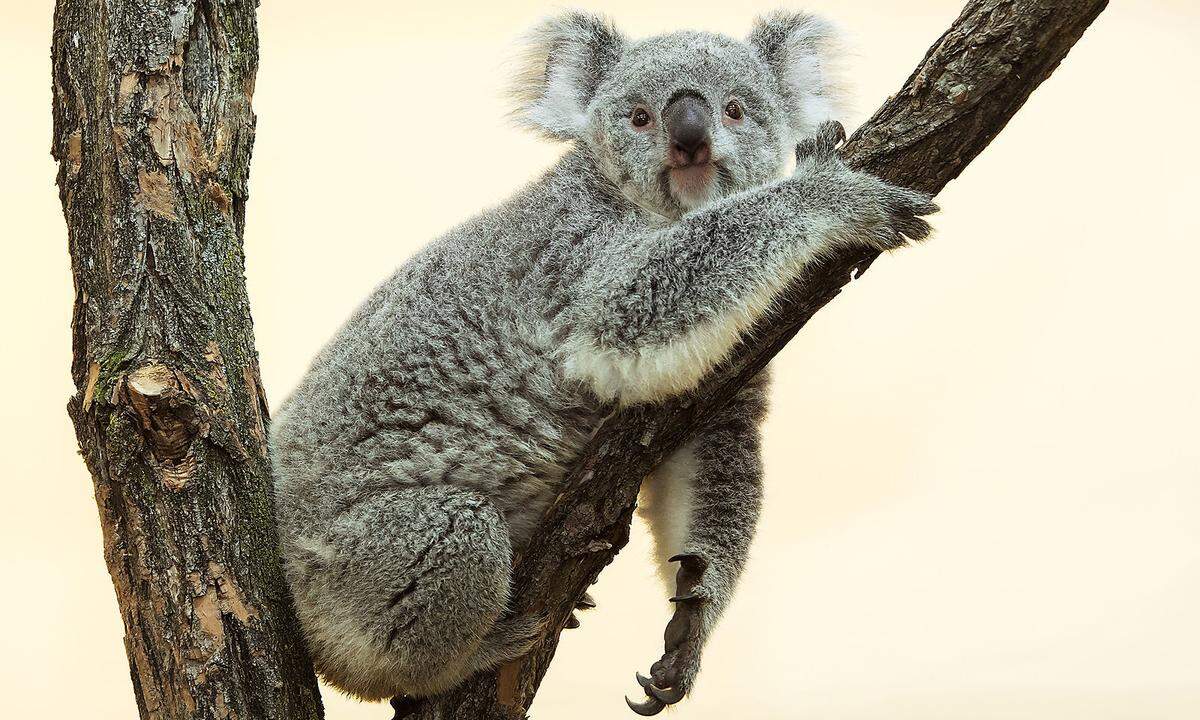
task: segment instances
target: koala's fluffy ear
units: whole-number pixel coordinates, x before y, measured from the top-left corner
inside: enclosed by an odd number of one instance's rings
[[[837,118],[843,110],[845,95],[836,65],[840,47],[838,34],[834,26],[822,18],[805,13],[780,10],[761,17],[756,21],[747,41],[771,69],[779,83],[781,93],[786,104],[791,127],[797,138],[812,135],[823,121]]]
[[[518,123],[556,139],[573,139],[586,127],[586,108],[607,71],[617,62],[627,42],[606,18],[581,11],[570,11],[540,22],[525,38],[525,49],[520,59],[520,66],[510,87],[510,94],[516,105],[512,114]]]

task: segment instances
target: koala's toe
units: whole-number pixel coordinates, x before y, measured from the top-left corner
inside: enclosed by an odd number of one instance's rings
[[[836,121],[825,121],[813,136],[802,139],[796,146],[796,158],[798,163],[810,158],[821,160],[832,159],[835,155],[838,145],[846,139],[846,133],[841,123]]]
[[[798,164],[809,158],[817,155],[817,140],[813,137],[807,137],[799,141],[796,146],[795,155]]]
[[[834,120],[830,120],[822,123],[817,132],[817,136],[824,147],[828,148],[831,153],[838,145],[846,140],[847,136],[844,127],[839,121]]]
[[[917,191],[909,190],[905,192],[901,201],[905,212],[917,216],[925,216],[934,214],[940,211],[940,207],[935,203],[930,195]]]
[[[913,241],[922,241],[928,238],[932,231],[931,225],[926,221],[919,217],[911,217],[900,220],[897,224],[897,228],[902,236]]]
[[[895,196],[892,201],[890,209],[893,219],[893,225],[897,233],[912,241],[920,241],[926,239],[931,233],[932,229],[930,224],[921,217],[935,213],[940,210],[928,194],[916,191],[898,188]]]

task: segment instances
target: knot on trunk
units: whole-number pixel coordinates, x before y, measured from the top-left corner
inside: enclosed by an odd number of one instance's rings
[[[173,490],[179,490],[185,487],[195,475],[197,464],[193,448],[195,439],[206,434],[207,424],[194,386],[181,374],[160,363],[151,362],[130,373],[126,378],[125,384],[130,406],[137,416],[149,449],[167,487]]]

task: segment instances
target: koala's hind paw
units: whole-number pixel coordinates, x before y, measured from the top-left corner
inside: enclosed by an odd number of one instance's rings
[[[824,121],[813,136],[804,138],[797,144],[795,153],[798,164],[809,158],[828,160],[833,158],[839,145],[846,140],[846,131],[839,121]]]
[[[627,705],[638,715],[649,716],[659,713],[667,706],[680,702],[690,691],[699,669],[703,638],[702,615],[703,607],[712,595],[703,584],[703,576],[708,567],[708,561],[696,553],[682,553],[669,560],[681,562],[676,581],[676,595],[670,599],[675,605],[675,612],[664,633],[664,656],[651,666],[649,679],[637,672],[634,676],[648,697],[642,703],[636,703],[626,698]]]

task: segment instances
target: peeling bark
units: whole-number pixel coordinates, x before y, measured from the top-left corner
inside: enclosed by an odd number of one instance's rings
[[[693,395],[658,406],[627,409],[606,421],[566,480],[562,491],[515,568],[515,610],[520,613],[548,613],[553,630],[525,658],[490,673],[480,674],[444,696],[419,704],[417,717],[444,720],[516,720],[523,718],[554,655],[559,633],[577,600],[626,542],[641,479],[661,460],[691,436],[703,418],[720,408],[789,341],[811,316],[838,294],[844,285],[867,269],[877,252],[847,252],[793,285],[775,315],[760,323]],[[849,140],[841,152],[851,165],[868,170],[895,183],[936,193],[952,180],[999,133],[1032,92],[1052,72],[1106,4],[1106,0],[972,0],[903,86]]]
[[[77,390],[68,407],[94,486],[104,537],[104,552],[122,615],[133,686],[141,718],[302,720],[322,717],[320,699],[277,557],[265,432],[267,416],[243,275],[242,235],[254,125],[251,101],[258,59],[254,0],[57,0],[53,41],[54,155],[59,161],[58,185],[67,224],[75,290],[72,374]]]

